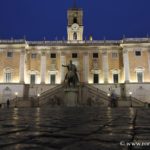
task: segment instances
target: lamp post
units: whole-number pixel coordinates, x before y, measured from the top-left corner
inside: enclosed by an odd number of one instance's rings
[[[130,107],[132,107],[132,92],[131,91],[129,92],[130,98]]]
[[[108,93],[107,96],[110,97],[110,93]]]
[[[109,92],[107,95],[109,99],[109,102],[108,107],[111,107],[112,106],[110,96],[111,96]]]
[[[15,109],[17,106],[18,94],[18,92],[15,92],[15,98],[16,96],[15,105]]]
[[[39,93],[37,94],[38,100],[37,98],[38,102],[38,108],[39,106],[39,100],[40,94]]]

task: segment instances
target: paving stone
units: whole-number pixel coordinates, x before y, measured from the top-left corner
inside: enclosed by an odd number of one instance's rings
[[[13,145],[4,147],[1,147],[1,150],[16,150],[14,149],[19,150],[55,150],[55,149],[41,145],[32,144],[28,145],[30,144],[17,144]]]
[[[106,143],[102,143],[94,141],[90,141],[92,142],[79,142],[75,144],[70,145],[62,149],[63,150],[127,150],[127,147],[122,147],[118,145],[120,144]]]
[[[120,141],[127,141],[125,142],[131,141],[132,137],[131,135],[125,134],[121,133],[123,134],[116,134],[111,133],[107,134],[94,134],[90,136],[89,136],[86,138],[84,139],[90,141],[91,140],[95,140],[103,142],[109,142],[116,143],[120,143]]]
[[[28,142],[30,145],[30,143],[33,144],[33,143],[36,144],[45,145],[58,149],[60,149],[66,146],[72,144],[70,143],[74,143],[78,140],[76,140],[72,138],[56,138],[48,137],[50,138],[44,137],[40,137],[33,139]]]
[[[138,142],[146,141],[150,141],[150,110],[146,109],[120,108],[113,108],[85,107],[68,108],[64,107],[53,107],[46,107],[40,108],[0,109],[0,150],[26,150],[31,149],[62,150],[102,150],[126,150],[130,147],[120,145],[121,141],[129,142],[140,141]],[[133,147],[130,149],[141,149],[141,147]]]

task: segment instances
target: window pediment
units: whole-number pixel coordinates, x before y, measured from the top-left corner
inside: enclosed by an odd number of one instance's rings
[[[120,70],[118,69],[113,69],[111,70],[112,74],[119,74],[120,72]]]
[[[7,67],[8,68],[4,68],[4,73],[11,73],[15,70],[14,69]]]
[[[135,67],[135,72],[144,72],[145,70],[145,68],[141,67],[137,67],[136,69]]]

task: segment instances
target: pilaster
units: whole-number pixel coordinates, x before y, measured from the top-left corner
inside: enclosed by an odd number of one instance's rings
[[[46,72],[46,56],[45,52],[42,52],[41,57],[41,84],[45,84]]]
[[[108,55],[106,50],[104,50],[103,52],[102,50],[102,55],[103,69],[104,83],[108,83],[109,75],[109,70],[108,59]]]
[[[83,81],[86,83],[88,83],[89,73],[89,54],[88,53],[84,53],[83,58]]]
[[[123,51],[123,59],[124,69],[125,83],[129,83],[130,79],[130,74],[129,65],[129,61],[128,52],[125,48]]]
[[[24,83],[25,79],[25,52],[23,49],[20,54],[20,66],[19,71],[20,83]]]

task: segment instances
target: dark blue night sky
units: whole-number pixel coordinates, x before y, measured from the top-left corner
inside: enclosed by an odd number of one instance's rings
[[[26,36],[27,40],[43,40],[43,36],[48,40],[55,40],[56,36],[60,41],[65,37],[66,39],[67,14],[67,9],[73,6],[73,0],[0,0],[0,39],[9,39],[12,37],[17,39],[22,38]],[[88,38],[91,33],[94,39],[98,40],[98,39],[102,40],[103,38],[115,40],[116,39],[121,39],[124,35],[127,37],[146,37],[148,33],[150,36],[150,0],[77,0],[77,5],[84,9],[84,37]]]

